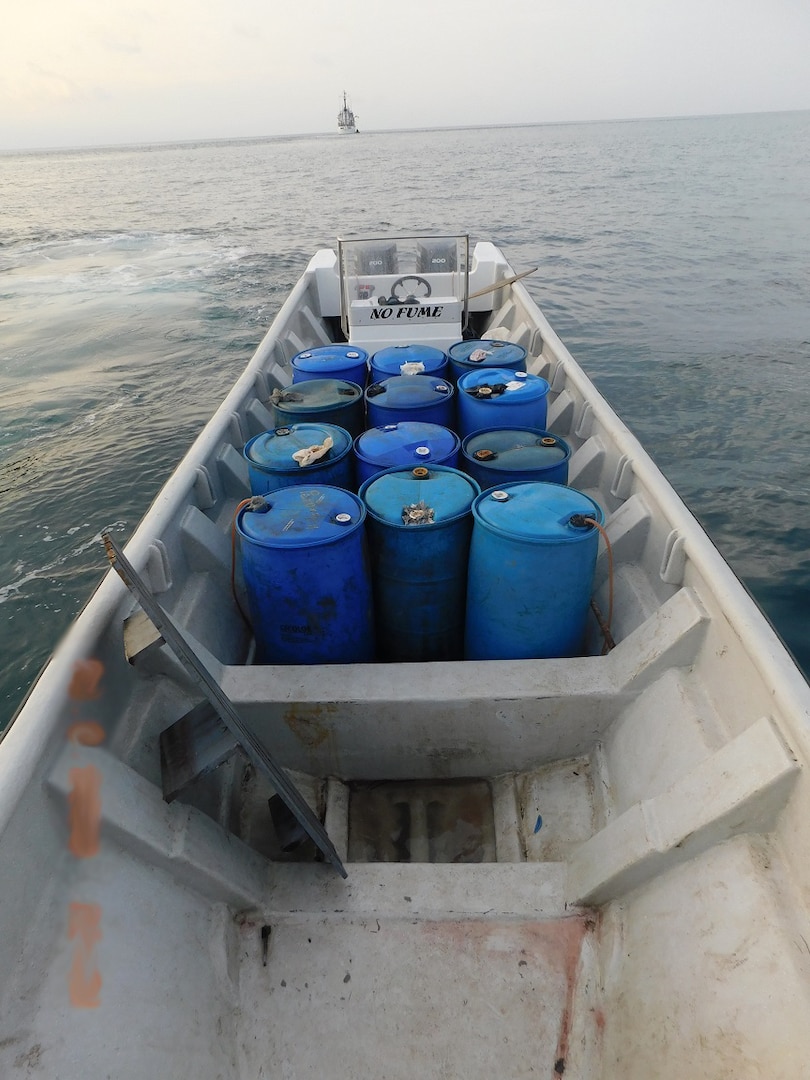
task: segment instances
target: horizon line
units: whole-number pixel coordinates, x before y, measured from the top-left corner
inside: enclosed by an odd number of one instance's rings
[[[593,119],[502,122],[486,124],[456,124],[395,128],[369,128],[356,134],[379,135],[425,132],[491,130],[507,128],[580,126],[600,124],[639,123],[657,121],[698,120],[719,119],[733,117],[776,115],[806,112],[810,110],[805,107],[788,109],[747,110],[737,112],[685,114],[681,113],[641,116],[613,117]],[[120,150],[150,148],[163,148],[234,143],[252,143],[326,137],[346,138],[343,132],[320,130],[271,134],[230,136],[226,135],[167,139],[151,139],[117,143],[100,142],[93,143],[0,148],[0,155],[63,153],[105,150]]]

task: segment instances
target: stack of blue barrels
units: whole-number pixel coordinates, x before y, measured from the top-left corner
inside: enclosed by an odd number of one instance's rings
[[[272,394],[274,428],[252,438],[244,447],[252,496],[237,514],[244,582],[257,645],[257,663],[309,664],[541,658],[577,655],[582,651],[603,513],[590,497],[567,486],[570,450],[565,441],[547,429],[548,382],[526,371],[526,350],[516,343],[482,339],[460,341],[447,351],[416,344],[389,347],[370,356],[358,346],[335,344],[300,352],[292,361],[293,383]]]

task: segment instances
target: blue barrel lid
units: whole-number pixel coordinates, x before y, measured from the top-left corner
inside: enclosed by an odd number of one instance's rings
[[[359,385],[345,380],[324,378],[295,383],[272,395],[271,403],[285,412],[310,412],[320,410],[327,411],[343,405],[349,405],[361,398],[363,391]]]
[[[476,367],[480,366],[497,367],[501,365],[510,366],[515,363],[525,361],[527,350],[521,345],[496,339],[474,339],[461,341],[452,345],[449,350],[449,357],[453,360]]]
[[[539,376],[521,371],[488,367],[465,372],[458,380],[458,390],[468,394],[478,400],[493,399],[503,397],[522,401],[539,399],[547,395],[550,389],[548,381]]]
[[[298,451],[317,445],[322,445],[329,436],[334,444],[329,452],[316,462],[334,461],[348,450],[352,442],[351,435],[344,429],[335,425],[302,422],[264,432],[254,437],[245,445],[243,453],[247,461],[256,468],[295,471],[301,468],[292,455]]]
[[[366,398],[377,406],[402,408],[422,406],[440,399],[451,397],[454,393],[454,388],[449,382],[437,376],[422,374],[415,375],[398,375],[373,384],[366,389]]]
[[[371,357],[371,363],[373,367],[381,370],[388,371],[393,375],[400,374],[401,365],[408,362],[423,363],[428,370],[435,370],[447,362],[447,356],[441,349],[431,346],[416,343],[396,345],[379,350]]]
[[[406,521],[407,510],[423,503],[432,514],[425,524],[450,522],[468,513],[474,499],[480,492],[480,487],[471,477],[447,466],[436,465],[428,468],[420,467],[413,469],[409,467],[389,469],[369,479],[361,486],[359,494],[374,517],[388,524],[414,528],[417,521]],[[414,517],[420,516],[417,510]]]
[[[401,466],[412,459],[414,465],[425,464],[448,456],[459,447],[460,440],[453,431],[440,425],[417,421],[408,421],[368,429],[355,440],[355,453],[363,460],[385,467]]]
[[[265,505],[257,510],[246,505],[237,518],[238,531],[247,539],[262,546],[284,548],[303,548],[338,541],[362,525],[366,515],[365,507],[359,498],[346,490],[326,485],[301,485],[278,489],[260,498]]]
[[[545,430],[529,428],[495,428],[476,432],[465,439],[462,445],[463,453],[482,467],[497,470],[531,470],[562,461],[570,456],[570,448],[561,438]]]
[[[331,369],[367,363],[368,359],[368,353],[359,347],[340,344],[331,344],[326,346],[319,347],[302,351],[295,355],[291,362],[293,366],[309,372],[320,372],[327,376]]]
[[[507,483],[500,489],[486,490],[473,504],[474,516],[491,529],[509,538],[539,542],[578,542],[594,534],[594,526],[572,524],[571,519],[579,515],[603,522],[603,513],[597,503],[588,496],[576,490],[562,485],[537,481]]]

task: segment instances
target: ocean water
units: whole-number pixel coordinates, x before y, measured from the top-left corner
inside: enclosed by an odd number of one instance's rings
[[[539,268],[525,283],[567,345],[674,484],[807,672],[810,656],[810,112],[688,119],[287,138],[0,155],[0,729],[7,723],[37,672],[106,569],[100,530],[127,538],[181,456],[248,360],[313,251],[344,235],[420,231],[463,232],[499,243],[516,269]]]

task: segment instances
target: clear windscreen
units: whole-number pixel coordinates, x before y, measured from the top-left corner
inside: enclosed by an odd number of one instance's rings
[[[367,310],[405,305],[458,305],[465,315],[469,286],[469,239],[468,235],[434,236],[420,236],[368,238],[353,240],[340,239],[338,252],[341,293],[341,313],[345,330],[363,320]]]

